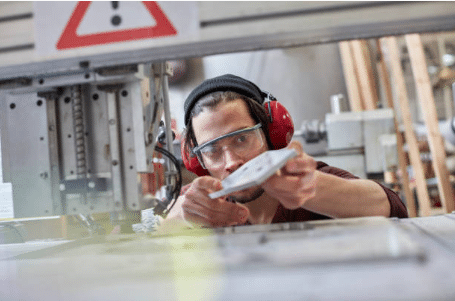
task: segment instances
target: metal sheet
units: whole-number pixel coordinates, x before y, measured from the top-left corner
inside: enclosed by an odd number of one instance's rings
[[[8,107],[5,115],[7,124],[8,138],[7,146],[8,158],[10,165],[10,178],[13,188],[14,212],[16,217],[39,216],[46,216],[54,214],[53,209],[52,193],[50,179],[51,171],[48,130],[45,99],[38,97],[36,93],[29,93],[15,95],[9,94],[5,97]]]
[[[363,131],[365,151],[365,155],[366,173],[382,173],[384,170],[382,158],[380,141],[379,139],[381,135],[394,133],[394,113],[393,109],[379,109],[371,111],[366,111],[362,112],[363,118]]]
[[[124,87],[118,92],[120,114],[121,118],[119,126],[119,132],[121,136],[121,143],[120,147],[122,154],[122,168],[124,187],[124,192],[126,205],[129,210],[135,211],[143,209],[141,205],[142,189],[140,178],[137,169],[137,162],[140,161],[145,165],[146,158],[145,155],[145,143],[143,125],[139,123],[139,129],[135,127],[135,122],[134,118],[139,118],[143,121],[141,111],[133,113],[133,109],[138,109],[138,102],[141,106],[141,98],[140,81],[126,83]],[[135,133],[142,133],[142,135],[135,135]]]

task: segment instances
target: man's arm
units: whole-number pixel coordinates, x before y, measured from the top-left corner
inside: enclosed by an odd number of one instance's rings
[[[317,165],[313,158],[303,152],[301,144],[295,141],[290,143],[290,147],[294,148],[299,152],[299,156],[290,160],[282,170],[268,180],[262,185],[266,192],[280,201],[283,206],[289,209],[303,208],[317,213],[336,218],[343,217],[373,216],[375,215],[390,216],[391,208],[391,203],[388,196],[383,187],[374,181],[361,179],[353,179],[355,176],[343,175],[339,176],[326,173],[316,169]],[[402,213],[404,218],[407,213]],[[395,197],[401,202],[397,196]]]
[[[346,179],[333,175],[318,171],[316,171],[317,175],[316,195],[311,199],[307,200],[302,207],[308,210],[335,218],[355,217],[366,216],[381,216],[390,217],[390,204],[386,194],[380,185],[371,180],[359,179]]]

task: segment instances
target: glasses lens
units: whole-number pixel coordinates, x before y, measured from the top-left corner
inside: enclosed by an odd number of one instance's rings
[[[199,149],[200,159],[203,159],[206,166],[216,167],[222,165],[224,161],[224,149],[227,148],[238,156],[241,157],[245,157],[255,150],[261,148],[263,145],[263,141],[259,127],[254,127],[238,131],[238,133],[231,133],[224,137],[218,138],[212,143],[208,143]]]

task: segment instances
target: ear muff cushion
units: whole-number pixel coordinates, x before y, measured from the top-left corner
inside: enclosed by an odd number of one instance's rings
[[[200,176],[209,175],[208,171],[201,166],[196,156],[193,156],[186,151],[186,147],[185,146],[186,142],[182,137],[181,144],[181,152],[182,160],[187,170],[194,173],[198,176]]]
[[[278,149],[285,148],[290,142],[294,133],[294,127],[291,115],[289,113],[286,108],[277,101],[271,101],[264,103],[264,105],[268,113],[270,105],[270,115],[272,122],[268,126],[269,130],[269,134],[272,145],[274,149]]]

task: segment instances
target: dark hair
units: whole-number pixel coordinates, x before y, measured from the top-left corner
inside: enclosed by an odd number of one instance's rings
[[[197,102],[205,96],[220,91],[228,91],[235,92],[256,101],[260,104],[262,104],[267,94],[252,82],[240,77],[230,74],[223,75],[205,80],[192,91],[184,102],[184,109],[185,113],[184,118],[185,126],[188,125],[190,118],[190,113]]]
[[[189,119],[184,132],[184,140],[189,142],[185,144],[185,151],[190,154],[192,153],[192,149],[198,145],[195,135],[192,123],[192,119],[201,113],[205,108],[209,108],[213,109],[223,102],[233,101],[239,99],[243,100],[247,106],[250,115],[256,123],[261,123],[262,127],[269,149],[272,149],[271,141],[268,132],[268,128],[270,120],[265,108],[256,101],[248,97],[232,91],[218,91],[204,96],[195,102],[189,114]]]

